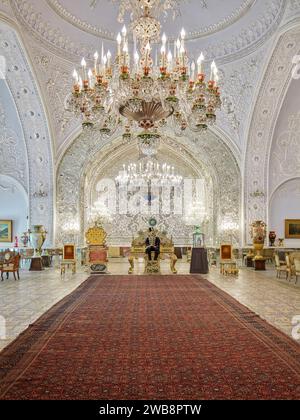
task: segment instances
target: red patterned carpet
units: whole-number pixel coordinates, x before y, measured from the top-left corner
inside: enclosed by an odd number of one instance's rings
[[[195,276],[154,276],[150,277],[124,276],[91,277],[69,296],[57,304],[26,331],[0,355],[0,399],[198,399],[298,399],[300,395],[300,346],[280,332],[269,325],[229,296],[205,280]]]

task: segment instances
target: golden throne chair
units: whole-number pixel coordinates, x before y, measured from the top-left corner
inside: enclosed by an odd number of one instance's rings
[[[139,232],[137,237],[133,239],[131,247],[130,255],[128,259],[130,266],[128,274],[133,274],[135,266],[135,260],[139,258],[143,257],[145,262],[145,274],[160,274],[160,261],[169,258],[170,262],[170,269],[173,274],[177,274],[176,266],[177,258],[175,254],[174,244],[172,238],[168,238],[166,233],[155,230],[155,235],[160,238],[161,243],[160,248],[160,253],[159,257],[157,261],[149,261],[148,255],[146,253],[146,240],[149,235],[149,229]]]
[[[107,233],[105,231],[103,227],[96,223],[94,227],[90,228],[86,233],[86,241],[88,246],[87,259],[87,265],[89,266],[91,274],[107,274],[108,256],[108,248],[106,244]]]

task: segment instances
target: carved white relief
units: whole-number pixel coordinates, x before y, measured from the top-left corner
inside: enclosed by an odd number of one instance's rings
[[[280,134],[274,141],[270,158],[270,193],[272,193],[277,187],[279,185],[291,178],[300,177],[300,112],[290,116],[288,119],[287,129]]]
[[[300,199],[300,175],[298,178],[290,180],[281,185],[273,194],[273,198],[275,193],[276,194],[280,194],[280,198],[282,198],[282,200],[289,199],[293,198]]]
[[[72,80],[71,75],[73,67],[62,63],[62,61],[57,59],[54,55],[49,53],[43,49],[38,47],[34,41],[31,50],[31,54],[35,63],[38,77],[40,82],[43,87],[44,95],[45,99],[50,110],[51,122],[54,129],[57,146],[61,144],[65,138],[77,128],[80,123],[76,119],[73,113],[67,110],[65,104],[67,93],[72,91]]]
[[[298,53],[300,34],[300,29],[296,28],[289,31],[280,38],[272,56],[261,87],[260,88],[249,132],[247,151],[245,161],[245,232],[249,231],[248,226],[255,220],[262,220],[267,221],[268,195],[268,170],[269,154],[275,121],[281,104],[282,98],[291,79],[292,69],[292,59],[294,55]],[[245,239],[250,243],[250,236]]]
[[[240,28],[237,34],[230,36],[224,41],[209,42],[203,50],[207,59],[210,60],[216,58],[221,61],[223,57],[234,56],[240,53],[244,50],[250,49],[254,50],[257,43],[270,37],[274,32],[280,23],[285,9],[285,0],[267,0],[265,3],[261,2],[258,6],[261,13],[252,19],[248,26]],[[44,44],[47,48],[51,48],[62,55],[66,54],[80,57],[85,56],[89,58],[93,57],[94,52],[89,45],[73,40],[57,27],[52,27],[49,22],[43,19],[41,11],[38,9],[37,4],[27,0],[12,0],[12,4],[16,15],[22,24],[26,25],[27,29]],[[197,38],[203,34],[199,33],[191,34],[191,38]],[[109,38],[108,34],[104,34],[103,37]]]
[[[0,102],[0,168],[1,174],[13,177],[21,183],[25,190],[28,190],[27,163],[27,154],[24,139],[19,137],[15,131],[8,125],[4,104]]]
[[[86,32],[108,40],[114,41],[115,37],[113,32],[103,28],[95,26],[81,19],[80,16],[76,16],[69,10],[65,8],[59,0],[47,0],[47,2],[59,16],[76,27]],[[214,24],[200,28],[191,32],[187,32],[187,39],[196,39],[202,36],[207,36],[225,29],[239,20],[254,4],[255,0],[244,0],[236,9],[232,10],[230,14]],[[203,0],[199,6],[203,6],[205,8],[209,8],[210,5]],[[97,9],[97,4],[92,8],[100,11],[100,8]],[[181,8],[178,12],[182,12]]]
[[[286,2],[287,4],[285,14],[283,20],[284,24],[292,19],[295,19],[295,17],[300,16],[300,1],[298,0],[287,0]]]
[[[51,142],[45,114],[33,75],[27,61],[25,54],[15,33],[8,25],[0,22],[0,55],[5,56],[7,63],[7,75],[6,80],[16,105],[24,135],[28,155],[29,177],[29,189],[30,205],[29,218],[31,224],[44,224],[48,231],[48,243],[52,243],[53,231],[53,170]],[[34,193],[41,190],[48,194],[46,198],[34,197]]]
[[[247,122],[250,117],[249,112],[253,98],[254,92],[264,65],[269,45],[265,44],[260,50],[249,57],[236,63],[222,66],[220,70],[220,85],[222,93],[222,109],[218,113],[217,125],[223,130],[227,132],[230,136],[241,148],[244,140],[244,133]]]

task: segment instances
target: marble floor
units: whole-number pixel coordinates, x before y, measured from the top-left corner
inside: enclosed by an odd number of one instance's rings
[[[80,270],[74,275],[68,273],[61,279],[59,269],[52,268],[41,272],[30,273],[25,269],[21,271],[21,280],[16,282],[12,278],[0,283],[0,351],[12,341],[24,330],[57,302],[77,288],[88,276],[87,272]],[[277,281],[274,269],[270,268],[265,272],[256,272],[245,268],[240,271],[239,277],[227,277],[221,276],[217,268],[212,268],[209,274],[204,277],[221,289],[225,291],[259,315],[268,322],[290,336],[293,328],[292,321],[293,317],[300,316],[300,280],[298,285],[294,285],[294,279],[290,283],[283,279]],[[110,261],[109,268],[110,274],[127,274],[129,264],[123,259],[115,259]],[[178,274],[189,274],[189,264],[183,261],[178,261]],[[167,262],[162,262],[162,274],[170,274],[169,267]],[[136,274],[143,274],[143,262],[136,263]]]

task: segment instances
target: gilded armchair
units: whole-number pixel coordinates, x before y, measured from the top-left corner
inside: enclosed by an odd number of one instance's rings
[[[155,229],[155,235],[159,237],[160,241],[160,253],[159,257],[157,261],[149,261],[146,252],[146,240],[149,234],[148,230],[138,232],[138,237],[133,238],[130,255],[128,259],[130,266],[128,273],[133,274],[136,259],[143,257],[145,261],[145,274],[160,273],[160,261],[166,259],[164,258],[169,258],[170,262],[170,269],[173,274],[177,274],[177,270],[175,266],[177,261],[177,258],[174,251],[174,244],[172,238],[168,238],[166,232],[161,232]]]

